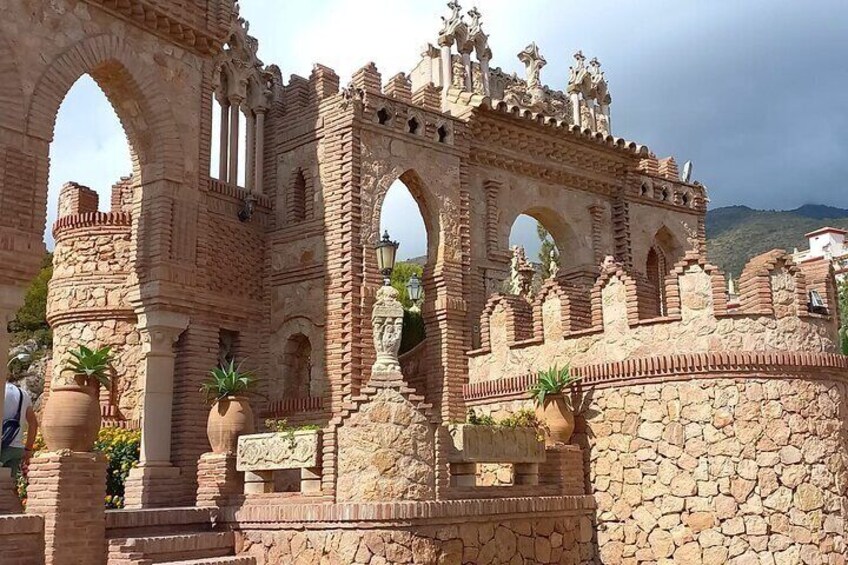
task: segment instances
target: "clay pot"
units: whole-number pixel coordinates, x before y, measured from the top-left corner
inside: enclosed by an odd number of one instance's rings
[[[565,444],[569,442],[574,431],[575,425],[575,421],[573,413],[562,394],[556,395],[548,395],[545,400],[543,407],[536,407],[536,413],[537,417],[544,420],[548,428],[548,432],[546,435],[546,445],[561,443]]]
[[[231,396],[218,401],[212,406],[207,422],[207,437],[214,453],[219,454],[230,452],[235,453],[237,448],[238,436],[253,433],[254,429],[254,416],[247,398]]]
[[[68,450],[79,452],[90,452],[98,435],[101,417],[98,390],[96,385],[84,385],[76,384],[52,387],[43,413],[41,427],[47,449],[51,451]]]

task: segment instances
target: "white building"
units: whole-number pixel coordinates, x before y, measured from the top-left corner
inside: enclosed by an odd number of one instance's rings
[[[843,281],[848,275],[848,246],[846,246],[846,237],[848,231],[832,227],[824,227],[804,235],[808,238],[809,249],[802,251],[795,251],[794,258],[797,263],[820,258],[826,258],[832,262],[838,280]]]

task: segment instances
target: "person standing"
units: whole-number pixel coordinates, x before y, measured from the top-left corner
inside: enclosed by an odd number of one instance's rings
[[[38,432],[38,421],[29,394],[14,384],[7,381],[5,387],[3,434],[4,439],[3,444],[0,448],[0,466],[11,468],[13,476],[16,478],[21,474],[22,466],[27,465],[31,456]],[[6,430],[10,423],[14,432],[15,420],[17,421],[17,433],[7,435]]]

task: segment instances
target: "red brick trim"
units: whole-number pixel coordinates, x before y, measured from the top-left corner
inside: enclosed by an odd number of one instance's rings
[[[582,377],[580,387],[607,388],[617,386],[632,386],[672,380],[692,380],[702,378],[788,378],[822,378],[848,381],[848,357],[833,353],[782,352],[766,351],[731,351],[695,353],[626,359],[622,361],[571,367],[572,374]],[[495,380],[468,384],[464,388],[464,397],[468,405],[479,405],[496,400],[515,400],[528,398],[527,391],[536,379],[536,374],[526,374]]]
[[[94,212],[80,214],[70,215],[59,218],[53,225],[53,232],[54,238],[58,238],[62,233],[73,229],[88,228],[127,228],[127,230],[117,230],[120,232],[126,231],[132,226],[132,217],[131,213],[125,212]]]

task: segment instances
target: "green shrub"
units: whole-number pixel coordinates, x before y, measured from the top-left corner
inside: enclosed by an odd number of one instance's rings
[[[140,446],[141,432],[136,430],[129,430],[113,427],[101,428],[94,446],[94,451],[101,453],[107,458],[107,491],[105,503],[107,508],[120,508],[124,506],[125,483],[131,469],[137,465],[140,455]]]
[[[124,508],[125,483],[131,469],[137,465],[140,457],[140,446],[141,432],[137,430],[130,430],[114,427],[102,427],[98,433],[98,437],[94,445],[94,451],[102,454],[106,457],[107,463],[106,490],[105,506],[111,509]],[[28,482],[26,475],[22,474],[18,479],[17,486],[18,494],[26,507]],[[33,456],[46,447],[40,433],[35,443]]]
[[[242,362],[235,366],[235,361],[231,360],[228,364],[224,364],[211,370],[207,379],[201,386],[201,391],[207,396],[207,401],[211,404],[229,396],[242,396],[251,392],[257,381],[255,376],[251,371],[242,371]]]
[[[529,391],[533,399],[538,406],[544,406],[546,398],[551,395],[561,394],[564,390],[572,385],[580,379],[571,375],[569,366],[567,365],[560,369],[556,365],[546,370],[538,372],[538,381],[533,385]],[[570,399],[566,397],[566,402],[569,403]]]

